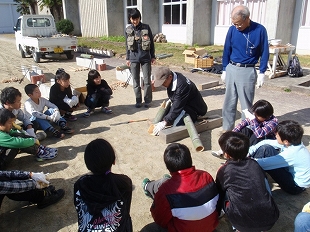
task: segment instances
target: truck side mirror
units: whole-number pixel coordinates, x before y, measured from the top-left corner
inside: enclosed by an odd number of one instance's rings
[[[17,31],[17,29],[15,25],[13,28],[14,31]]]

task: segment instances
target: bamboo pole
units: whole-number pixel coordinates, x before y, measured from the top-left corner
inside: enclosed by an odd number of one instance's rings
[[[197,152],[201,152],[205,149],[204,148],[201,141],[194,124],[191,118],[187,113],[183,120],[187,129],[189,135],[195,148]]]

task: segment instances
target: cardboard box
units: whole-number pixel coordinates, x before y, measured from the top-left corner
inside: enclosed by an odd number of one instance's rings
[[[189,63],[194,64],[195,60],[195,58],[199,58],[199,57],[204,55],[204,54],[208,52],[203,48],[191,48],[184,50],[185,51],[181,54],[184,54],[185,58],[185,63]]]
[[[195,60],[194,67],[197,68],[207,68],[213,66],[213,58],[195,58]]]
[[[73,94],[78,96],[79,98],[79,102],[80,104],[84,104],[84,102],[86,98],[87,94],[87,90],[86,86],[83,87],[75,88],[73,92]]]

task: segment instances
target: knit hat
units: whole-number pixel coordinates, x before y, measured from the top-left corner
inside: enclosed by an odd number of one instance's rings
[[[155,77],[154,83],[154,87],[158,87],[162,85],[168,77],[171,72],[171,70],[167,67],[161,67],[157,69],[154,74],[154,79]]]

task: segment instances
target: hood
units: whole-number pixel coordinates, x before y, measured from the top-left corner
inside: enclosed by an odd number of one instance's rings
[[[112,173],[106,174],[100,175],[88,175],[81,178],[76,184],[76,189],[80,190],[81,197],[87,206],[89,210],[90,214],[94,215],[113,203],[121,197],[117,188],[112,180]]]

